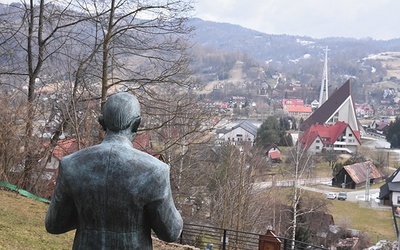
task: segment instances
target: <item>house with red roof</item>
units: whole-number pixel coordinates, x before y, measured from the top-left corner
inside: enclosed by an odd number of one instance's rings
[[[302,117],[306,119],[312,114],[312,110],[311,106],[309,106],[305,105],[303,100],[301,99],[283,99],[282,104],[283,112],[289,116],[300,118]]]
[[[68,155],[77,151],[78,151],[80,146],[76,138],[71,138],[67,139],[59,140],[56,145],[53,149],[51,153],[51,155],[46,163],[45,170],[45,175],[46,179],[55,181],[57,174],[59,162],[64,156]],[[47,146],[51,146],[49,142],[47,142]]]
[[[311,106],[297,105],[285,105],[283,108],[284,113],[290,115],[288,116],[299,118],[304,117],[302,118],[307,118],[312,114],[312,110]]]
[[[267,160],[269,160],[273,162],[281,162],[282,160],[281,155],[281,151],[275,144],[271,144],[266,147],[264,151],[264,155],[266,156]]]
[[[310,126],[305,132],[300,135],[299,141],[305,149],[312,153],[320,153],[324,150],[333,150],[337,152],[344,153],[352,153],[357,151],[357,147],[361,145],[361,140],[359,132],[352,129],[348,123],[337,121],[334,125],[326,124],[315,124]]]

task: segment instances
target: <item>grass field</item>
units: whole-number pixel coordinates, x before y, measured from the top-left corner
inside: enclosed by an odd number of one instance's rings
[[[74,231],[66,234],[56,235],[51,235],[45,231],[44,220],[48,205],[44,203],[28,198],[22,196],[16,193],[7,191],[0,190],[0,249],[71,249]]]
[[[347,201],[343,201],[333,200],[331,206],[329,206],[329,211],[334,217],[335,224],[340,226],[345,225],[352,229],[361,230],[359,231],[367,232],[370,236],[371,242],[375,243],[380,240],[385,239],[390,240],[394,240],[396,239],[393,219],[390,210],[377,210],[369,208],[360,207],[359,203]]]

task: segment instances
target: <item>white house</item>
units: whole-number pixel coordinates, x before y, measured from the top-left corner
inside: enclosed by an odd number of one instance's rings
[[[245,144],[254,145],[254,141],[257,134],[258,129],[254,124],[249,121],[243,121],[237,125],[232,128],[232,129],[227,131],[222,135],[221,140],[223,142],[228,142],[232,144],[233,145],[240,145]]]

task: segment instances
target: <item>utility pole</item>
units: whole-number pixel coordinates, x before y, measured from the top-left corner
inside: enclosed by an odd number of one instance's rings
[[[367,163],[366,180],[366,184],[365,197],[365,201],[368,202],[370,201],[369,188],[370,190],[370,167],[371,163],[369,162]]]

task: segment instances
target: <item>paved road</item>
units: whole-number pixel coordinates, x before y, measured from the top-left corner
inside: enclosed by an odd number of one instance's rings
[[[343,189],[330,186],[329,187],[330,179],[318,179],[318,181],[312,180],[300,180],[301,188],[312,191],[327,194],[333,191],[336,195],[340,192],[345,191],[347,194],[347,200],[344,202],[360,202],[360,205],[365,205],[366,207],[370,207],[374,209],[390,209],[390,206],[383,206],[377,198],[379,195],[379,189],[369,189],[370,198],[366,200],[365,197],[366,189],[357,190]],[[273,186],[272,182],[258,182],[260,183],[255,183],[253,188],[256,190],[260,190]],[[293,180],[286,180],[284,181],[278,181],[274,183],[274,186],[289,187],[293,186]]]
[[[318,187],[306,186],[302,186],[303,189],[326,194],[332,192],[336,193],[336,195],[340,192],[345,191],[347,194],[347,202],[359,202],[367,207],[370,207],[374,209],[392,209],[388,206],[385,206],[381,204],[379,199],[376,198],[379,196],[379,189],[371,189],[369,190],[370,198],[366,200],[365,197],[365,193],[366,193],[365,189],[359,190],[351,190],[347,189],[345,190],[338,188],[331,187],[327,186],[328,187],[322,187],[319,185]]]

